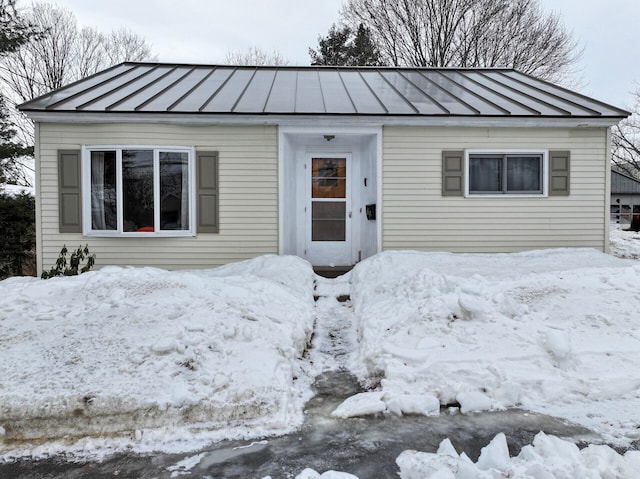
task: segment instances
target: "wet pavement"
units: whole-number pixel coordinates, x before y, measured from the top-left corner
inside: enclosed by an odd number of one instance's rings
[[[59,457],[43,461],[22,461],[17,463],[0,465],[0,478],[28,478],[162,478],[181,477],[209,479],[214,478],[293,478],[305,468],[309,467],[320,472],[332,469],[349,472],[361,478],[397,478],[398,469],[394,460],[403,450],[410,449],[434,452],[442,440],[448,437],[459,452],[464,451],[475,461],[484,446],[500,431],[506,434],[511,453],[516,454],[540,431],[578,441],[597,441],[597,436],[588,430],[561,420],[520,410],[466,414],[453,413],[444,408],[440,415],[431,417],[381,415],[373,417],[345,419],[332,418],[330,414],[344,399],[360,391],[354,377],[343,371],[332,371],[319,376],[314,384],[316,395],[306,404],[305,423],[299,431],[285,436],[260,440],[223,442],[190,454],[172,455],[163,454],[147,455],[120,454],[100,463],[73,463]],[[176,467],[177,462],[193,457],[192,463],[184,467]]]

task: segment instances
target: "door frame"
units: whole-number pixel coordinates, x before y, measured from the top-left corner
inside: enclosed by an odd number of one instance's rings
[[[351,197],[353,217],[352,224],[357,222],[359,231],[353,231],[351,241],[351,266],[359,261],[382,251],[382,226],[383,220],[382,197],[382,135],[383,131],[381,126],[347,126],[340,122],[317,119],[313,126],[300,126],[294,122],[286,122],[278,125],[278,253],[282,255],[294,255],[304,258],[304,228],[300,222],[306,223],[304,207],[307,202],[299,200],[306,197],[307,180],[305,180],[304,165],[308,160],[307,154],[325,155],[350,153],[360,169],[360,178],[352,174],[351,189],[359,194],[359,203],[354,203],[353,194]],[[364,204],[377,203],[376,221],[366,221]],[[314,266],[329,266],[325,264],[314,264]]]
[[[305,183],[304,194],[304,207],[305,215],[303,223],[304,227],[303,240],[303,257],[312,263],[324,266],[345,266],[354,264],[354,245],[358,241],[354,241],[359,236],[356,231],[358,224],[353,218],[352,206],[358,199],[353,197],[358,194],[353,187],[353,179],[357,173],[357,163],[352,152],[326,151],[311,148],[305,155],[304,179]],[[312,162],[313,158],[333,158],[346,160],[345,203],[345,241],[312,241],[312,211],[314,199],[312,195]]]

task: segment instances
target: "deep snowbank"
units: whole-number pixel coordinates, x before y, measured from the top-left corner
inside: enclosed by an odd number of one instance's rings
[[[137,443],[143,443],[148,435],[155,448],[164,440],[184,436],[186,432],[224,430],[223,438],[240,434],[233,427],[252,428],[254,434],[289,430],[302,422],[302,405],[309,385],[296,386],[301,356],[311,334],[314,320],[313,272],[309,264],[295,257],[267,256],[215,270],[170,272],[158,269],[109,267],[75,277],[50,279],[14,278],[0,282],[0,420],[2,434],[0,447],[6,449],[12,440],[55,438],[64,436],[111,435],[129,436]],[[166,434],[148,429],[162,427]]]
[[[640,265],[587,249],[556,249],[515,254],[461,255],[442,253],[386,252],[361,263],[352,271],[352,297],[359,336],[358,347],[352,368],[362,381],[374,385],[380,382],[379,390],[352,400],[353,412],[345,402],[335,413],[343,417],[385,410],[389,412],[438,414],[436,405],[459,404],[462,412],[505,408],[515,406],[568,418],[595,429],[609,440],[628,441],[638,439],[640,432],[633,411],[640,402],[640,334],[638,285],[640,281]],[[610,404],[606,411],[599,411],[600,405]]]

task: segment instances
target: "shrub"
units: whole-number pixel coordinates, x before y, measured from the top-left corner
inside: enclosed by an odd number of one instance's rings
[[[60,276],[72,276],[87,272],[94,266],[96,255],[94,254],[90,254],[88,245],[78,247],[78,249],[71,253],[69,260],[67,262],[67,257],[68,251],[65,244],[60,253],[55,266],[48,271],[43,271],[42,276],[41,274],[42,279],[47,279]],[[86,260],[86,264],[80,268],[81,263]]]

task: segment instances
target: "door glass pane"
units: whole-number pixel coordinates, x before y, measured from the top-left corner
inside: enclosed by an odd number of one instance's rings
[[[147,232],[154,231],[154,192],[153,169],[153,150],[122,150],[123,210],[123,232]]]
[[[345,241],[346,202],[312,202],[312,241]]]
[[[538,192],[542,191],[541,184],[541,156],[516,157],[510,156],[507,160],[507,191],[512,192]]]
[[[116,151],[91,151],[91,210],[92,230],[117,230],[116,162]]]
[[[188,154],[185,152],[159,152],[160,180],[160,230],[189,230],[188,165]]]
[[[469,192],[502,192],[501,172],[502,166],[502,157],[469,157]]]
[[[312,158],[312,198],[346,198],[346,158]]]

